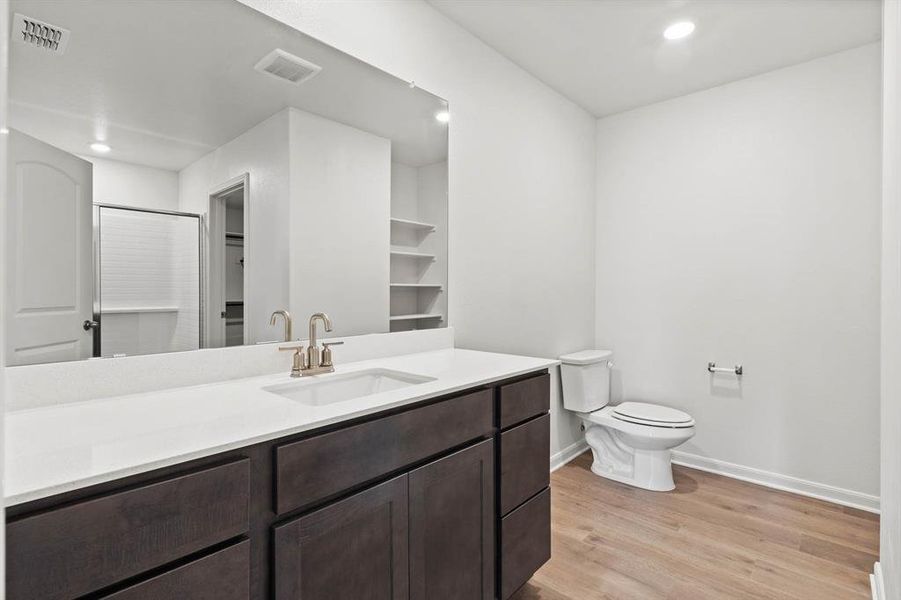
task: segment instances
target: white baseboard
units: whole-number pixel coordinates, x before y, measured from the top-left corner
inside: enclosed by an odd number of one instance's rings
[[[587,444],[583,438],[550,457],[551,472],[552,472],[560,468],[581,454],[588,449]]]
[[[699,456],[679,451],[673,451],[672,456],[673,463],[765,486],[771,488],[793,493],[879,514],[879,497],[776,473]]]
[[[880,563],[876,562],[874,565],[874,573],[870,577],[872,600],[887,600],[884,589],[884,578]]]

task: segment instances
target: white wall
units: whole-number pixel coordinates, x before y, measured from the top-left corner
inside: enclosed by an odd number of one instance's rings
[[[268,317],[275,310],[286,309],[299,318],[298,327],[304,326],[303,316],[327,310],[334,322],[336,335],[388,332],[390,170],[390,140],[295,109],[285,109],[180,172],[180,210],[207,213],[210,191],[232,178],[249,172],[250,192],[246,210],[249,214],[250,231],[245,233],[245,320],[250,331],[245,343],[282,339],[281,324],[271,328]],[[218,315],[213,314],[207,326],[213,328]]]
[[[435,262],[427,263],[419,281],[426,283],[439,283],[446,286],[448,274],[448,259],[447,255],[448,241],[448,168],[446,160],[438,163],[422,166],[417,169],[418,220],[435,225],[435,231],[425,237],[419,247],[421,251],[435,255]],[[427,308],[421,306],[419,312],[447,314],[448,298],[454,291],[447,288],[444,292],[436,294],[433,304]]]
[[[250,213],[250,230],[245,233],[245,289],[250,292],[245,299],[245,322],[249,331],[244,343],[281,339],[281,325],[270,327],[269,320],[272,311],[288,308],[288,252],[290,231],[288,219],[289,209],[289,179],[288,110],[283,110],[179,172],[179,207],[183,211],[205,214],[209,211],[209,195],[212,190],[233,178],[249,173],[249,199],[244,210]],[[210,329],[217,324],[218,314],[213,314],[207,325]]]
[[[614,399],[639,399],[677,407],[691,413],[697,421],[697,435],[679,450],[708,460],[722,461],[850,491],[839,496],[868,504],[879,491],[879,282],[880,62],[878,45],[873,44],[597,121],[597,343],[615,350]],[[710,377],[705,368],[709,360],[726,367],[743,362],[746,374],[738,386],[733,375]]]
[[[275,18],[450,101],[449,162],[450,217],[449,234],[449,313],[460,347],[551,357],[594,344],[594,118],[421,1],[392,2],[241,0]],[[552,453],[580,439],[577,421],[560,411],[558,386],[555,379],[552,403]]]
[[[901,167],[901,73],[901,3],[897,0],[887,0],[884,4],[883,61],[883,128],[882,283],[882,328],[881,349],[882,353],[881,388],[881,496],[882,500],[880,550],[880,563],[884,579],[883,594],[879,600],[889,600],[901,597],[901,373],[898,368],[901,362],[901,258]]]
[[[293,234],[290,241],[290,312],[301,318],[298,325],[303,325],[307,316],[316,312],[327,312],[332,319],[335,336],[387,332],[389,309],[389,226],[391,187],[391,145],[390,140],[302,111],[290,109],[290,227]]]
[[[165,210],[179,210],[178,172],[90,156],[81,156],[93,164],[93,202]]]
[[[393,217],[411,220],[418,220],[418,168],[392,161],[391,168],[391,216]]]

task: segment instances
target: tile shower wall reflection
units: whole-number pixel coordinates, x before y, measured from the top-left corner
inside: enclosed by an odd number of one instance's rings
[[[99,240],[101,327],[101,355],[105,357],[198,349],[200,340],[200,292],[199,233],[197,219],[193,217],[169,215],[107,207],[99,209]]]

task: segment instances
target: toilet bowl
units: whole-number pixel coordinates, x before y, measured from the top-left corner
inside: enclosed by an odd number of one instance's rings
[[[564,408],[574,411],[582,420],[586,441],[593,454],[592,473],[606,478],[652,491],[670,491],[675,487],[672,475],[671,450],[694,436],[695,424],[691,416],[681,411],[660,405],[638,402],[624,402],[615,406],[609,405],[609,374],[612,367],[612,352],[604,350],[587,350],[560,356]]]

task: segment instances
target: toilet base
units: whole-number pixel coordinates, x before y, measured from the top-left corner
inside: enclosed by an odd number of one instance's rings
[[[616,433],[605,427],[593,426],[586,431],[586,439],[593,455],[592,472],[599,476],[629,485],[653,491],[672,491],[675,487],[672,474],[671,453],[670,449],[639,449],[626,444]]]
[[[631,475],[605,470],[604,465],[595,460],[592,464],[591,471],[598,476],[632,486],[652,491],[665,492],[674,490],[675,486],[672,473],[670,450],[655,453],[667,455],[663,457],[656,457],[646,469],[634,469]]]

